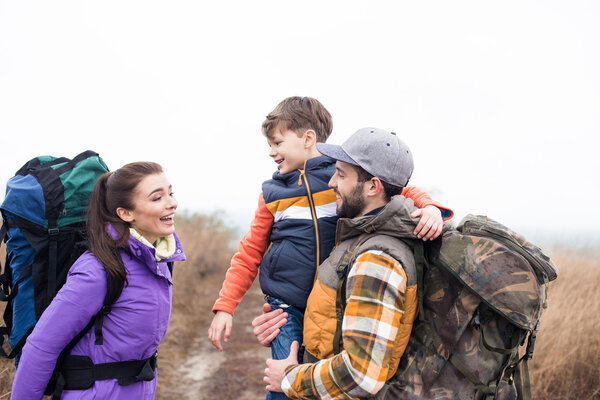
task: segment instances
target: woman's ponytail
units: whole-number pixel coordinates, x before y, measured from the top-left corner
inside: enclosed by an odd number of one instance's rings
[[[87,224],[88,238],[90,249],[112,277],[122,280],[126,280],[126,274],[121,265],[121,259],[118,250],[122,248],[131,253],[128,243],[129,237],[129,224],[121,219],[117,214],[117,207],[131,210],[135,209],[134,199],[137,186],[146,176],[162,173],[162,168],[159,164],[151,162],[135,162],[126,165],[116,171],[103,174],[98,180],[91,195],[88,211]]]
[[[101,263],[109,274],[114,278],[125,281],[126,277],[125,271],[120,266],[120,256],[118,250],[123,241],[123,236],[129,237],[124,235],[123,229],[119,229],[121,224],[116,219],[120,220],[116,214],[116,210],[112,213],[109,211],[107,203],[107,182],[114,172],[107,172],[98,179],[91,196],[88,208],[87,225],[88,240],[90,249]],[[109,223],[117,233],[118,237],[113,239],[108,229]]]

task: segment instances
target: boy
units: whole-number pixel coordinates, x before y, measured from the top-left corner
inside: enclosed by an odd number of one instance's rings
[[[267,117],[261,127],[270,147],[270,154],[279,169],[270,180],[264,181],[257,210],[249,231],[240,242],[237,253],[233,257],[217,301],[212,309],[215,315],[208,333],[209,338],[217,349],[222,350],[220,340],[223,333],[226,342],[230,335],[234,310],[260,270],[260,284],[266,300],[272,309],[283,308],[288,315],[287,321],[271,345],[273,359],[283,359],[288,356],[291,343],[295,340],[302,344],[303,314],[318,265],[326,259],[335,245],[335,233],[338,219],[336,213],[336,194],[327,184],[335,172],[335,161],[318,153],[316,143],[326,141],[332,130],[331,114],[316,99],[305,97],[291,97],[283,100]],[[414,233],[425,240],[436,238],[441,231],[442,221],[440,209],[450,218],[453,211],[439,207],[427,194],[415,188],[405,188],[401,194],[412,199],[419,208],[411,217],[422,217]],[[266,399],[287,398],[280,393],[270,393]]]

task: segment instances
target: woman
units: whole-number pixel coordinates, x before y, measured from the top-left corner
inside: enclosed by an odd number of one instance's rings
[[[135,162],[100,177],[91,196],[87,222],[90,251],[84,253],[72,266],[65,284],[42,315],[24,347],[13,385],[11,399],[41,399],[60,354],[73,339],[88,326],[101,309],[107,295],[108,279],[125,283],[122,291],[109,313],[105,315],[100,326],[91,327],[70,351],[71,356],[88,356],[95,368],[104,368],[104,375],[94,372],[96,379],[86,383],[87,389],[69,390],[73,385],[68,375],[62,399],[153,399],[156,388],[155,353],[167,329],[170,316],[172,289],[171,275],[167,263],[186,259],[175,232],[173,218],[177,205],[169,183],[159,164],[148,162]],[[122,361],[141,360],[135,373],[127,372],[131,365]],[[119,379],[111,378],[120,368],[124,368]],[[83,357],[71,357],[75,359],[88,360]],[[102,344],[96,344],[100,335]]]

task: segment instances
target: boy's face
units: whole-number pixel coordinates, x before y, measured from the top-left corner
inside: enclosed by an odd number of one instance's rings
[[[309,156],[306,146],[305,135],[298,136],[295,132],[288,130],[282,131],[277,127],[273,133],[267,138],[270,149],[269,155],[273,158],[281,174],[285,174],[293,171],[297,169],[302,169],[306,160]]]

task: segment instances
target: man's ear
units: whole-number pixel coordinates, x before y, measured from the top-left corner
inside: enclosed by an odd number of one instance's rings
[[[373,177],[368,181],[364,183],[364,185],[365,195],[371,197],[376,197],[384,193],[384,189],[382,183],[380,179],[376,177]]]
[[[317,140],[317,136],[315,131],[311,129],[310,129],[306,131],[305,130],[304,137],[305,143],[304,145],[306,149],[308,149],[316,145]]]
[[[119,207],[116,211],[117,215],[124,221],[129,223],[134,221],[134,217],[133,212],[124,208]]]

